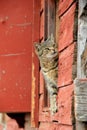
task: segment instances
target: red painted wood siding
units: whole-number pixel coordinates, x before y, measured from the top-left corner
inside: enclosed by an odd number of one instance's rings
[[[56,36],[56,41],[58,44],[59,59],[58,70],[58,89],[59,87],[57,102],[58,100],[58,112],[53,116],[49,113],[48,109],[43,109],[44,107],[44,84],[42,75],[40,75],[40,87],[39,110],[39,119],[40,125],[39,130],[49,130],[47,129],[54,130],[73,130],[73,117],[74,115],[72,113],[73,101],[72,103],[73,96],[73,92],[74,86],[72,77],[73,65],[74,55],[74,51],[76,44],[76,42],[74,42],[74,21],[75,16],[76,2],[72,0],[59,0],[57,5],[55,6],[57,7],[56,14],[56,30],[58,25],[59,29],[55,31],[59,33],[55,35],[59,36],[57,38]],[[44,0],[41,0],[41,10],[43,10],[43,12],[41,16],[40,33],[40,38],[44,37]]]
[[[31,81],[32,69],[32,35],[33,15],[33,1],[25,0],[4,0],[0,1],[0,111],[3,112],[27,112],[31,111],[31,85],[32,79]]]

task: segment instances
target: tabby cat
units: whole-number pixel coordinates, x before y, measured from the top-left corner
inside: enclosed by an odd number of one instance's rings
[[[55,44],[54,40],[53,36],[49,37],[48,39],[42,43],[36,43],[35,46],[35,51],[39,59],[42,73],[44,77],[46,83],[46,87],[49,94],[50,100],[50,108],[51,114],[52,114],[56,113],[58,108],[57,107],[57,103],[56,101],[58,88],[57,87],[58,71],[58,51],[56,43]]]

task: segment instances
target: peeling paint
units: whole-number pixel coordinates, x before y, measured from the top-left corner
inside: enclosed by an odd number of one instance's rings
[[[2,70],[2,73],[5,74],[7,72],[4,70]]]
[[[6,88],[3,88],[4,93],[6,90]]]
[[[18,83],[14,84],[17,86],[18,86]]]
[[[11,24],[11,26],[15,26],[22,27],[31,25],[31,22],[27,23],[21,23],[15,24]]]
[[[25,52],[21,52],[23,53],[18,53],[12,54],[14,53],[8,54],[1,54],[0,56],[8,56],[6,57],[11,56],[16,56],[26,54]]]

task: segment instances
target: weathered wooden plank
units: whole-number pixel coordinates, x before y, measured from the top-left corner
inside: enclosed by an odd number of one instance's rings
[[[77,64],[77,77],[79,78],[83,78],[87,77],[85,76],[83,67],[82,63],[83,61],[82,60],[82,56],[80,56],[84,54],[82,54],[83,52],[86,44],[87,34],[87,24],[86,19],[87,21],[87,15],[85,15],[85,12],[87,12],[87,11],[85,11],[84,12],[84,8],[87,10],[87,8],[85,8],[87,5],[87,0],[79,0],[78,3],[79,1],[78,7],[79,5],[79,9],[78,13],[79,11],[78,18],[78,49]],[[80,119],[77,117],[75,118],[79,120],[76,121],[76,130],[85,130],[87,126],[85,126],[85,125],[82,121],[81,123],[82,119]],[[77,103],[79,106],[79,97],[77,97],[78,99],[78,103]],[[82,103],[83,102],[84,104],[83,100],[82,99],[80,103]],[[76,109],[75,111],[75,115],[77,113]],[[76,101],[77,101],[76,99],[75,103],[76,105]],[[80,92],[82,93],[81,90]],[[81,110],[80,113],[81,115]],[[84,100],[85,102],[85,99]]]
[[[66,124],[71,125],[72,125],[73,116],[72,115],[72,102],[73,88],[74,85],[72,83],[71,85],[67,85],[69,86],[59,88],[58,97],[58,109],[59,123],[61,124],[63,124],[68,125]]]
[[[84,123],[76,121],[76,130],[86,130],[85,127]]]
[[[84,103],[87,103],[87,97],[85,95],[83,98],[83,94],[82,96],[75,96],[75,102],[78,103],[82,103],[80,104]],[[87,94],[86,93],[86,95],[87,95]]]
[[[74,82],[75,86],[74,92],[75,94],[75,115],[77,120],[79,121],[86,122],[87,120],[87,80],[76,79]]]
[[[70,9],[60,18],[60,26],[59,33],[59,37],[58,42],[59,40],[58,44],[58,48],[59,52],[61,51],[68,46],[73,42],[73,38],[74,26],[74,18],[76,6],[76,3],[74,3]]]
[[[60,86],[64,86],[71,83],[72,81],[72,69],[73,61],[74,53],[73,55],[75,44],[76,43],[71,44],[70,46],[60,53],[59,58],[58,73],[58,84],[59,88]]]
[[[83,111],[83,115],[84,115],[84,111],[86,111],[87,109],[87,104],[83,104],[79,103],[78,105],[77,103],[75,104],[77,113],[78,115],[78,111]],[[86,121],[87,121],[87,120],[86,119]]]
[[[60,16],[64,14],[65,11],[66,13],[66,9],[67,11],[69,7],[70,7],[74,0],[59,0],[59,7],[58,11],[59,15]]]
[[[87,42],[87,0],[79,0],[79,12],[78,27],[78,61],[77,74],[79,78],[85,78],[86,76],[84,72],[83,65],[82,66],[84,58],[84,53],[83,55],[84,51],[84,50],[87,45],[86,46]],[[87,59],[87,54],[86,57]]]

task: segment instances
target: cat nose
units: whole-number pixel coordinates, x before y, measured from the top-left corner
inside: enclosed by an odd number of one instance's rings
[[[56,53],[55,52],[55,50],[52,50],[52,54]]]

